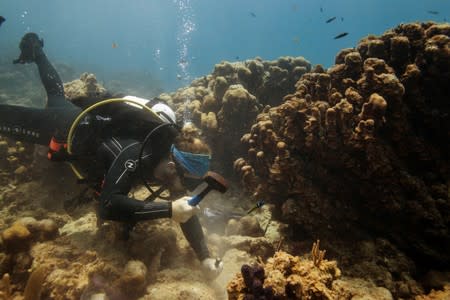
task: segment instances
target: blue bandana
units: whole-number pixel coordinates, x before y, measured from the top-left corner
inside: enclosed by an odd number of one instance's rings
[[[209,169],[210,155],[204,154],[197,154],[186,152],[180,151],[172,144],[171,151],[175,160],[186,170],[188,174],[200,178],[204,176]]]

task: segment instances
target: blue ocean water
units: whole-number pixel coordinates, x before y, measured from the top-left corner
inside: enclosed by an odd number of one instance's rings
[[[430,20],[439,21],[450,21],[450,0],[238,0],[217,1],[213,0],[80,0],[76,1],[58,0],[32,1],[28,0],[0,0],[0,14],[7,20],[0,28],[0,50],[2,63],[12,61],[18,54],[18,43],[25,32],[35,32],[45,39],[45,50],[51,60],[75,66],[77,70],[94,72],[101,81],[116,72],[142,72],[160,80],[165,90],[170,91],[187,84],[194,78],[210,73],[215,64],[223,60],[231,61],[248,59],[258,56],[268,60],[287,55],[294,56],[303,56],[314,64],[332,65],[336,54],[340,49],[355,46],[359,39],[369,34],[380,34],[399,23]],[[341,32],[349,32],[348,36],[337,40],[332,38]],[[337,18],[329,23],[324,22],[331,17]]]

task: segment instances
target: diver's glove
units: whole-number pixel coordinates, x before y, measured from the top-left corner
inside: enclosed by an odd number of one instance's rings
[[[219,276],[223,269],[223,262],[221,259],[215,258],[206,258],[201,262],[202,264],[202,268],[208,278],[214,279],[218,276]]]
[[[192,199],[190,198],[192,197],[185,196],[172,202],[172,219],[176,221],[176,222],[183,223],[189,220],[193,215],[197,214],[200,210],[199,206],[192,206],[188,204],[188,200]]]
[[[21,51],[19,58],[13,61],[14,64],[20,63],[21,64],[30,63],[35,62],[38,56],[43,55],[43,51],[42,49],[44,45],[43,39],[39,39],[38,35],[35,33],[26,33],[23,37],[20,43],[19,47]]]

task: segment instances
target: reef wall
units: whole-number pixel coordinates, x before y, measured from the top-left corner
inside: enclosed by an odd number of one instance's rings
[[[370,36],[361,40],[356,48],[342,50],[336,57],[336,64],[328,70],[318,67],[303,76],[296,84],[296,91],[284,97],[284,102],[278,106],[266,109],[257,117],[257,121],[241,139],[248,155],[235,161],[234,167],[240,174],[243,185],[256,196],[276,203],[280,219],[291,224],[298,234],[309,236],[340,235],[345,239],[368,233],[385,237],[416,260],[419,266],[450,267],[450,221],[449,178],[450,104],[448,97],[450,90],[450,24],[414,23],[401,25],[379,36]]]

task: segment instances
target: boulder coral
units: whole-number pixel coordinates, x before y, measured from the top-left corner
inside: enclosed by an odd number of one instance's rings
[[[80,78],[64,84],[64,89],[65,97],[79,106],[84,107],[101,100],[111,97],[107,91],[97,80],[96,75],[89,73],[84,73],[80,75]]]
[[[194,80],[189,87],[182,88],[172,94],[162,94],[158,97],[176,109],[176,115],[179,122],[191,121],[201,129],[213,147],[213,151],[215,168],[225,172],[232,171],[232,161],[238,157],[240,147],[239,140],[240,136],[249,130],[255,119],[257,114],[263,110],[265,106],[276,105],[280,103],[284,95],[295,91],[295,83],[302,75],[311,70],[311,64],[302,57],[282,57],[273,61],[265,61],[260,58],[233,63],[225,61],[215,65],[212,74]]]
[[[421,23],[403,24],[378,36],[363,38],[355,48],[343,50],[336,55],[336,64],[327,70],[317,66],[311,73],[304,74],[296,84],[296,91],[284,97],[282,105],[266,109],[258,115],[249,132],[242,136],[241,141],[247,153],[234,162],[234,168],[240,175],[242,184],[256,197],[262,197],[276,204],[282,221],[290,223],[293,228],[314,236],[345,232],[346,236],[360,232],[375,232],[387,238],[416,261],[429,266],[450,266],[450,236],[449,232],[450,198],[449,192],[450,112],[448,97],[450,93],[450,24]]]

